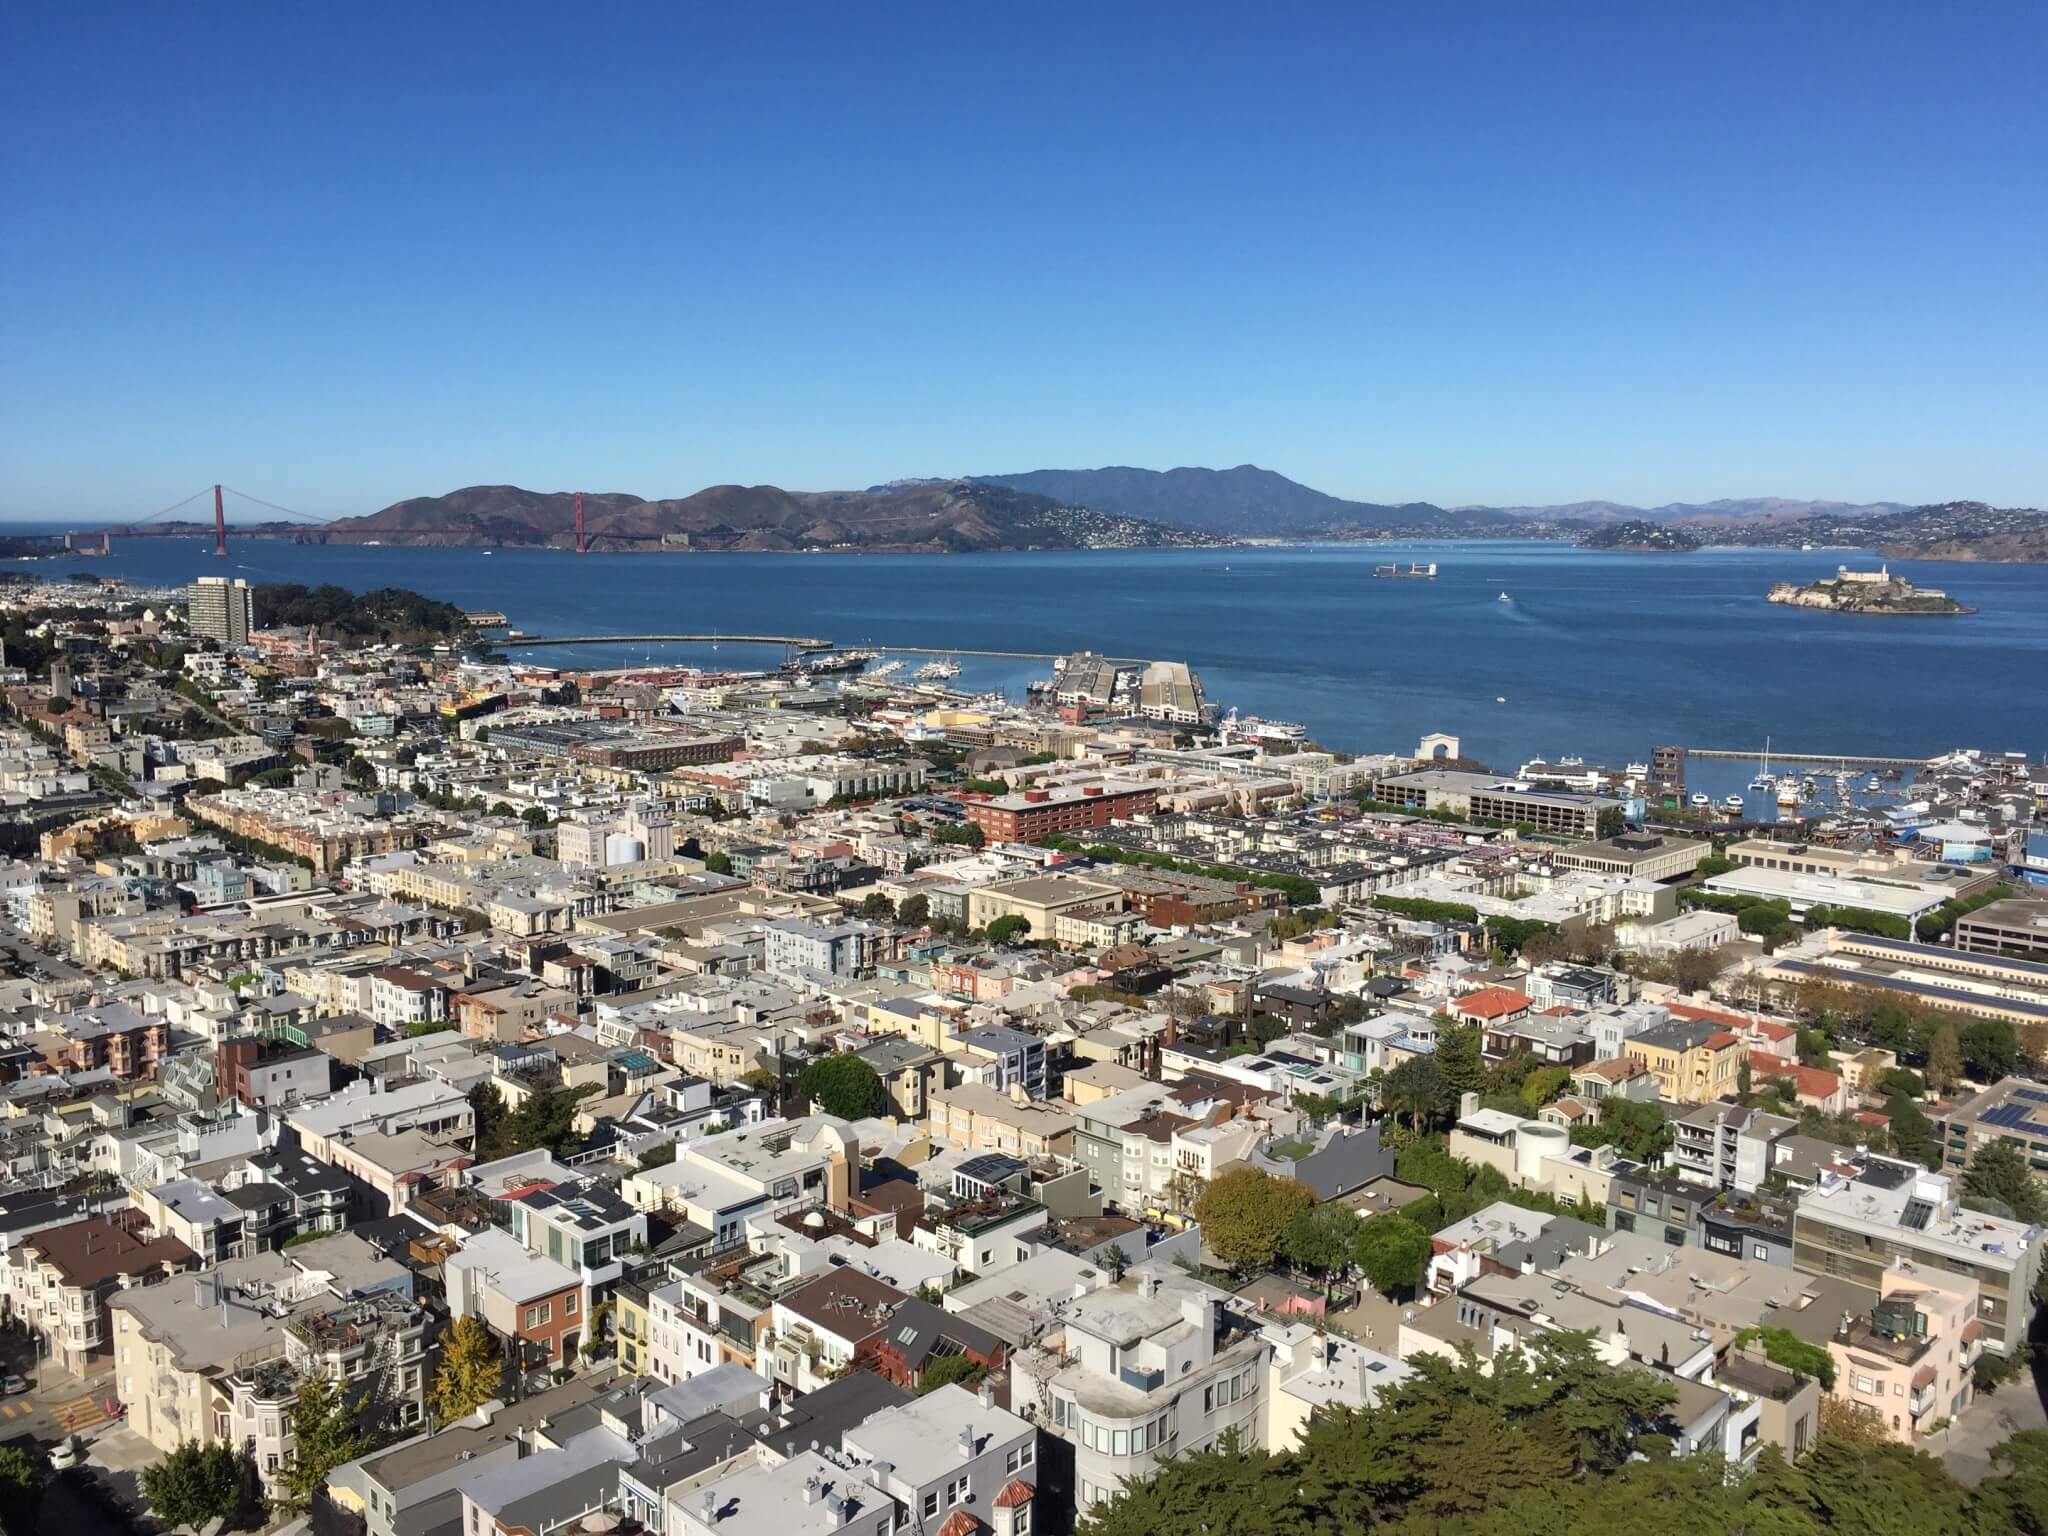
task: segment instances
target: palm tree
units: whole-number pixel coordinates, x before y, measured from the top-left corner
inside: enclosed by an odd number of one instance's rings
[[[1387,1075],[1381,1090],[1381,1102],[1388,1111],[1405,1115],[1412,1130],[1419,1132],[1426,1120],[1439,1112],[1448,1100],[1449,1088],[1441,1070],[1430,1057],[1416,1057],[1404,1062]]]

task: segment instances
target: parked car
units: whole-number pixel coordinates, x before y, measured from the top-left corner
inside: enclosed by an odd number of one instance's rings
[[[75,1437],[66,1435],[53,1446],[49,1454],[49,1463],[52,1468],[61,1471],[78,1466],[83,1459]]]
[[[0,1394],[14,1395],[26,1392],[30,1389],[30,1383],[20,1375],[9,1374],[0,1378]]]

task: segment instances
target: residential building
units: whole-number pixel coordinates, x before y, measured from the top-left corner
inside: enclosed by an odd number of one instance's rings
[[[1744,1047],[1738,1036],[1715,1024],[1684,1019],[1674,1019],[1630,1035],[1622,1046],[1628,1056],[1642,1062],[1657,1079],[1660,1098],[1676,1103],[1701,1104],[1732,1095],[1737,1088]]]
[[[196,579],[187,589],[187,612],[189,628],[194,636],[215,641],[224,651],[247,647],[254,624],[253,590],[245,579],[205,576]]]
[[[1886,1272],[1904,1259],[1922,1270],[1975,1279],[1978,1285],[1977,1310],[1989,1348],[2005,1355],[2023,1346],[2032,1309],[2031,1295],[2042,1266],[2043,1229],[1961,1207],[1952,1176],[1885,1158],[1868,1158],[1861,1172],[1849,1177],[1824,1169],[1813,1187],[1800,1195],[1794,1229],[1794,1263],[1801,1272],[1839,1276],[1878,1290]]]
[[[1081,835],[1116,821],[1158,809],[1159,793],[1155,786],[1121,781],[1106,781],[1049,788],[1036,788],[961,802],[968,822],[979,827],[991,842],[1035,842],[1054,834]]]
[[[902,1520],[919,1536],[972,1532],[998,1536],[1032,1536],[1038,1467],[1036,1428],[1016,1414],[997,1406],[990,1394],[950,1384],[905,1403],[884,1409],[846,1432],[842,1446],[847,1457],[900,1508]]]
[[[1243,1450],[1264,1449],[1264,1397],[1273,1344],[1252,1322],[1226,1306],[1227,1294],[1167,1266],[1145,1265],[1118,1281],[1074,1298],[1063,1305],[1051,1330],[1012,1357],[1012,1402],[1040,1428],[1072,1446],[1076,1505],[1084,1511],[1115,1496],[1127,1481],[1149,1475],[1163,1458],[1203,1450],[1234,1431]]]
[[[72,1376],[88,1376],[103,1368],[111,1355],[111,1336],[105,1321],[106,1302],[128,1287],[160,1282],[199,1263],[191,1248],[171,1235],[151,1236],[141,1212],[123,1212],[115,1219],[97,1215],[36,1232],[10,1253],[10,1279],[15,1313],[40,1335],[49,1359]]]
[[[1974,1398],[1974,1364],[1983,1346],[1984,1322],[1977,1316],[1980,1300],[1976,1279],[1899,1261],[1883,1270],[1877,1303],[1867,1315],[1845,1316],[1827,1345],[1836,1367],[1833,1395],[1873,1412],[1891,1439],[1910,1446],[1922,1442],[1936,1425],[1957,1420]]]

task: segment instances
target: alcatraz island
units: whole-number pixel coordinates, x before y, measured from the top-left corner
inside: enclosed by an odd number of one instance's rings
[[[1960,615],[1975,612],[1942,591],[1917,588],[1902,578],[1890,576],[1887,565],[1876,572],[1855,571],[1839,566],[1836,578],[1824,578],[1801,586],[1784,581],[1774,584],[1768,595],[1768,602],[1860,614],[1919,615]]]

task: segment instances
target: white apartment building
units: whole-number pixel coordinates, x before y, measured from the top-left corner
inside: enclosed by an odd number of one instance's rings
[[[1045,1430],[1074,1446],[1076,1503],[1082,1511],[1115,1495],[1126,1480],[1148,1476],[1163,1457],[1200,1450],[1234,1429],[1245,1449],[1264,1448],[1264,1398],[1273,1344],[1252,1323],[1225,1308],[1226,1294],[1168,1267],[1147,1266],[1066,1304],[1058,1323],[1036,1346],[1013,1357],[1013,1404]]]

